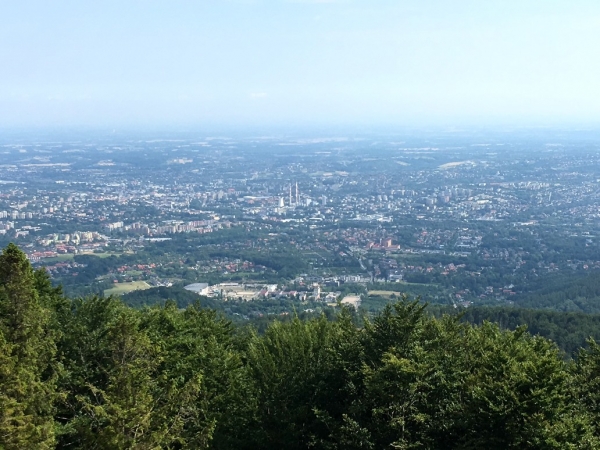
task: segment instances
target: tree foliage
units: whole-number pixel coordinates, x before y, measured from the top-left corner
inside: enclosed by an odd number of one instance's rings
[[[600,347],[592,339],[573,361],[564,358],[556,343],[517,326],[507,330],[478,316],[470,323],[457,316],[428,314],[421,303],[403,298],[374,317],[359,320],[351,310],[343,309],[335,316],[271,322],[263,334],[237,327],[218,313],[194,303],[181,310],[175,300],[137,310],[112,297],[65,298],[43,271],[34,272],[22,251],[11,244],[0,254],[0,448],[5,449],[282,449],[480,449],[600,449]]]
[[[32,448],[44,449],[54,447],[54,438],[53,403],[56,397],[55,379],[53,367],[55,352],[53,331],[50,327],[50,311],[42,306],[41,296],[47,296],[47,292],[36,290],[36,280],[43,280],[43,273],[35,274],[26,257],[15,245],[9,243],[0,256],[0,447],[5,449]]]

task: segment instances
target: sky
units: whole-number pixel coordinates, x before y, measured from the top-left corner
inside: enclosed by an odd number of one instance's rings
[[[72,0],[0,0],[0,127],[182,127],[355,126],[376,125],[393,126],[488,124],[552,125],[557,124],[600,124],[600,1],[575,0]]]

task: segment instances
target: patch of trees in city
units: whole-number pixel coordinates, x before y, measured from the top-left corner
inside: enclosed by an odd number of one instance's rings
[[[335,316],[272,322],[261,335],[247,328],[240,329],[213,310],[193,305],[181,310],[174,301],[150,308],[133,309],[115,297],[67,299],[42,270],[34,271],[23,253],[11,243],[0,255],[0,447],[4,449],[94,448],[103,449],[160,448],[268,449],[275,448],[302,449],[448,448],[593,449],[600,447],[600,425],[598,375],[600,368],[600,347],[593,341],[572,360],[565,360],[556,344],[521,327],[509,331],[487,321],[476,326],[449,315],[434,318],[422,304],[401,299],[357,327],[356,317],[345,308]]]

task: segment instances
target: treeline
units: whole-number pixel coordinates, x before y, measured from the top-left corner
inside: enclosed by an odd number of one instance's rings
[[[182,287],[171,287],[161,286],[143,290],[133,291],[125,294],[121,297],[124,303],[129,306],[136,308],[141,308],[147,306],[162,306],[169,300],[175,303],[178,308],[183,309],[197,302],[200,298],[197,293],[187,290]],[[222,309],[222,302],[202,296],[201,299],[203,306],[215,309]]]
[[[600,371],[600,347],[593,342],[572,361],[565,361],[555,343],[520,329],[504,331],[488,321],[477,327],[447,315],[435,319],[417,302],[402,301],[388,306],[378,315],[357,327],[353,313],[344,309],[332,320],[325,318],[272,323],[261,336],[250,329],[239,329],[213,311],[193,305],[181,311],[173,301],[152,308],[132,309],[115,298],[66,299],[43,271],[33,271],[24,254],[12,243],[0,254],[0,448],[5,449],[307,449],[411,449],[600,449],[600,393],[597,376]]]
[[[587,341],[591,337],[595,340],[600,340],[600,314],[589,314],[570,312],[561,312],[549,310],[538,310],[509,307],[471,307],[457,310],[451,307],[446,307],[435,305],[429,305],[427,311],[439,318],[445,314],[456,315],[463,321],[475,325],[481,325],[486,321],[493,322],[503,329],[512,330],[525,326],[530,334],[541,336],[554,342],[564,352],[566,357],[571,358],[575,357],[580,349],[587,346]]]
[[[526,326],[529,333],[533,335],[539,335],[554,342],[568,359],[574,357],[580,348],[588,346],[586,342],[590,337],[600,342],[600,314],[589,314],[577,312],[564,312],[545,309],[529,309],[517,307],[482,307],[457,308],[430,303],[424,311],[440,319],[444,315],[458,315],[461,321],[480,326],[486,321],[498,324],[501,329],[515,330],[519,327]],[[243,301],[231,301],[225,302],[202,296],[179,287],[157,287],[152,289],[133,291],[120,297],[126,305],[136,308],[164,305],[170,299],[181,310],[200,301],[202,307],[216,310],[234,322],[248,322],[262,333],[270,322],[276,319],[283,320],[285,312],[294,311],[301,317],[311,317],[304,310],[319,307],[329,318],[333,317],[332,308],[324,308],[321,302],[304,303],[285,299],[271,299],[251,302]],[[373,315],[382,310],[388,302],[401,298],[402,294],[396,294],[391,299],[383,297],[369,297],[363,301],[356,322],[361,324],[362,314]],[[351,283],[343,285],[342,295],[364,291],[365,287]],[[410,285],[401,285],[405,294],[423,299],[419,292],[413,292]],[[369,289],[382,289],[388,286],[381,284],[369,284]]]
[[[518,299],[519,306],[530,308],[549,308],[560,311],[575,311],[589,313],[600,313],[600,276],[595,273],[585,276],[556,276],[552,278],[547,277],[543,280],[539,282],[539,286],[532,284],[530,289],[531,293],[524,295]]]
[[[335,315],[334,308],[325,305],[319,301],[303,302],[297,299],[279,298],[267,298],[251,301],[233,299],[225,301],[198,295],[183,288],[175,287],[157,287],[144,290],[134,291],[121,296],[121,300],[128,306],[135,308],[142,308],[148,306],[163,306],[169,301],[174,304],[180,309],[184,309],[190,306],[213,309],[237,325],[250,325],[261,335],[271,323],[277,320],[282,321],[287,321],[296,316],[302,319],[323,315],[332,320]]]

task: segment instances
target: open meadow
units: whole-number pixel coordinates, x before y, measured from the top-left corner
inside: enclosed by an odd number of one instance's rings
[[[113,288],[108,289],[104,290],[104,296],[106,297],[112,295],[120,295],[137,290],[142,290],[149,289],[151,286],[144,281],[134,281],[132,282],[124,282],[115,284]]]

